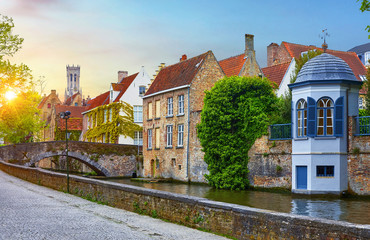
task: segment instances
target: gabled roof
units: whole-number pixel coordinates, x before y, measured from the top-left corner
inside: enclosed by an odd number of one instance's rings
[[[137,76],[139,73],[140,72],[133,74],[127,77],[123,78],[119,84],[113,83],[112,82],[112,87],[114,91],[120,91],[120,92],[114,101],[114,102],[118,102],[122,96],[126,91],[131,84]]]
[[[366,69],[359,58],[358,57],[356,53],[352,52],[346,52],[327,49],[326,53],[333,55],[340,58],[346,62],[350,67],[355,75],[357,79],[361,81],[359,75],[366,75]],[[305,52],[310,50],[317,49],[323,52],[323,50],[324,49],[313,46],[308,46],[297,44],[285,42],[282,42],[282,44],[286,49],[292,58],[294,57],[294,58],[298,59],[301,55],[302,52]]]
[[[78,92],[76,93],[70,97],[65,100],[64,105],[70,105],[74,100],[80,93]]]
[[[180,62],[163,68],[161,70],[147,91],[145,95],[146,96],[159,92],[166,90],[183,86],[190,85],[192,81],[196,75],[206,57],[211,51],[206,52],[200,55]]]
[[[264,68],[261,69],[264,75],[272,82],[276,83],[279,88],[280,84],[284,77],[290,65],[290,62],[286,62],[288,63],[284,63],[268,67]]]
[[[370,43],[365,43],[367,44],[364,44],[354,47],[347,51],[350,52],[357,52],[355,53],[360,54],[370,51]]]
[[[49,95],[44,97],[38,106],[38,109],[41,109],[44,105],[48,99],[50,95],[49,93]]]
[[[219,64],[222,69],[227,77],[234,76],[238,76],[240,73],[246,61],[245,54],[241,54],[236,56],[235,56],[219,61]]]
[[[87,107],[85,111],[88,111],[97,107],[103,105],[109,104],[109,91],[106,92],[92,99],[87,102]]]
[[[56,105],[55,107],[55,111],[58,116],[60,112],[70,111],[71,113],[70,118],[82,118],[82,112],[86,111],[87,107],[85,106],[72,106],[60,105]]]

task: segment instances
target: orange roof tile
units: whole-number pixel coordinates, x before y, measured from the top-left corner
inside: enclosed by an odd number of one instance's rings
[[[358,57],[356,53],[352,52],[349,52],[339,51],[327,49],[325,53],[331,54],[340,58],[346,62],[352,70],[358,80],[361,80],[359,76],[360,75],[366,75],[366,69]],[[315,46],[309,46],[291,43],[286,42],[282,42],[282,44],[287,50],[292,58],[296,58],[296,59],[300,57],[302,52],[305,52],[310,50],[317,49],[321,51],[323,51],[323,49]]]
[[[286,62],[288,63],[284,63],[268,67],[264,68],[261,69],[264,75],[272,82],[276,83],[278,87],[279,86],[280,86],[281,81],[282,81],[285,74],[289,67],[290,63],[291,62]]]
[[[237,76],[239,75],[246,60],[245,55],[246,54],[242,54],[232,57],[219,61],[220,66],[224,72],[227,77],[233,76]]]
[[[127,77],[122,79],[122,81],[118,84],[113,83],[112,85],[114,91],[120,91],[119,95],[118,95],[114,101],[114,102],[118,102],[119,100],[126,91],[131,84],[134,80],[135,79],[139,72],[134,74],[133,74]],[[118,90],[114,90],[115,88]]]
[[[191,83],[207,55],[213,52],[209,51],[200,55],[180,62],[163,68],[161,70],[147,91],[145,96],[162,91],[191,84]]]
[[[70,111],[71,113],[70,118],[82,118],[82,112],[86,111],[87,107],[85,106],[72,106],[60,105],[56,105],[55,107],[55,111],[58,116],[60,112]]]
[[[50,93],[48,96],[44,97],[38,106],[39,109],[41,109],[44,105],[48,99],[50,95]]]
[[[92,99],[87,102],[87,107],[86,111],[88,111],[97,107],[103,105],[109,104],[109,91],[106,92]]]
[[[82,130],[82,125],[83,121],[82,118],[71,118],[69,119],[68,120],[68,130]],[[65,119],[59,119],[58,126],[60,130],[65,130]]]

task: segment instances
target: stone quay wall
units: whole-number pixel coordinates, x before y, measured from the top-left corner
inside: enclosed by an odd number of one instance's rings
[[[365,239],[370,239],[370,225],[353,224],[349,223],[274,212],[266,210],[257,209],[238,205],[212,201],[206,199],[131,186],[74,176],[70,176],[70,192],[78,196],[105,203],[111,206],[167,220],[195,228],[199,228],[240,239]],[[45,170],[21,166],[0,162],[0,169],[7,173],[34,183],[62,191],[66,191],[66,176],[63,174],[51,172]]]
[[[255,187],[272,188],[282,188],[291,189],[292,163],[292,159],[291,155],[292,149],[292,145],[291,140],[274,141],[270,141],[266,135],[256,140],[254,144],[248,152],[249,158],[248,166],[249,172],[249,180],[251,185]]]

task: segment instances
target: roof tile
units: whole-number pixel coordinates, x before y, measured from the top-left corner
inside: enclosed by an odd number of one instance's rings
[[[180,62],[163,68],[161,70],[147,91],[145,96],[162,91],[173,88],[191,84],[191,83],[195,76],[201,64],[210,52],[210,51],[200,55]]]
[[[246,60],[245,55],[246,54],[242,54],[232,57],[219,61],[219,63],[222,69],[227,77],[233,76],[237,76],[239,75]]]
[[[290,62],[286,62],[288,63],[284,63],[268,67],[264,68],[261,69],[264,75],[271,81],[277,84],[277,86],[280,86],[281,82],[282,81],[284,76],[290,65]]]

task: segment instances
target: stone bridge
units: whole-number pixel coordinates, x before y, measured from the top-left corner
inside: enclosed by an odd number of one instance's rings
[[[138,154],[138,146],[131,145],[96,143],[73,141],[68,141],[68,157],[75,159],[85,164],[93,170],[99,175],[110,177],[119,176],[132,176],[133,172],[136,171]],[[33,166],[41,160],[57,156],[66,156],[66,145],[65,141],[52,141],[48,142],[24,143],[22,144],[8,145],[0,147],[0,160],[16,164],[28,166]],[[140,152],[142,150],[140,146]]]

